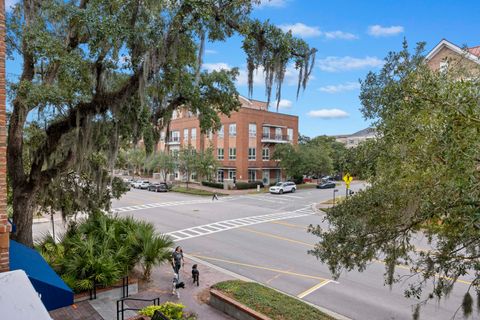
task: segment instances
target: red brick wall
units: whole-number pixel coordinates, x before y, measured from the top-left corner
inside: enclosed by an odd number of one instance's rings
[[[5,5],[4,0],[0,0],[0,272],[7,271],[9,270],[9,235],[10,227],[7,219],[6,204],[6,99],[5,76]]]
[[[269,146],[271,156],[277,144],[266,144],[261,142],[262,138],[262,125],[266,124],[282,126],[282,135],[287,136],[287,128],[293,129],[293,144],[298,144],[298,117],[274,112],[269,112],[253,108],[243,107],[237,112],[233,112],[230,117],[220,115],[221,122],[224,126],[224,138],[222,143],[218,143],[218,134],[213,134],[212,144],[215,146],[215,157],[217,147],[224,147],[224,160],[220,162],[220,167],[236,169],[236,177],[237,181],[248,181],[248,168],[257,168],[257,180],[262,180],[262,168],[274,168],[278,167],[278,163],[272,160],[266,161],[262,161],[262,148]],[[190,133],[191,128],[196,128],[197,134],[197,138],[195,142],[189,141],[197,150],[201,149],[205,138],[200,136],[199,120],[195,117],[182,117],[171,121],[170,128],[171,131],[179,131],[181,144],[183,146],[183,129],[188,128]],[[254,145],[256,148],[256,161],[248,161],[249,135],[248,129],[249,123],[254,123],[258,126]],[[236,123],[236,127],[237,133],[236,138],[229,138],[229,124]],[[236,160],[229,160],[229,147],[236,147]],[[165,146],[161,143],[158,149],[162,150]],[[274,134],[273,127],[270,134]],[[270,173],[272,178],[274,178],[273,173]]]

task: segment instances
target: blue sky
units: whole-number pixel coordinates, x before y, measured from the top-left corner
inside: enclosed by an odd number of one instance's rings
[[[478,33],[480,22],[477,15],[480,10],[480,1],[422,0],[371,0],[367,1],[349,0],[333,1],[311,0],[268,0],[254,10],[253,16],[289,30],[306,41],[309,45],[318,49],[315,67],[306,90],[296,99],[296,89],[297,73],[293,67],[287,68],[287,74],[282,91],[282,106],[280,112],[299,116],[299,132],[308,136],[344,134],[352,133],[367,127],[369,123],[363,119],[360,112],[359,89],[358,79],[363,79],[370,70],[377,71],[381,67],[383,59],[389,51],[398,51],[401,47],[402,41],[405,36],[412,47],[417,41],[427,41],[427,50],[433,48],[443,37],[458,45],[476,46],[480,44]],[[204,69],[239,67],[242,72],[236,84],[240,94],[247,96],[245,57],[241,49],[241,38],[235,37],[223,43],[207,43],[204,61]],[[260,100],[266,100],[261,70],[255,78],[253,98]],[[7,75],[20,74],[20,64],[14,61],[7,61]],[[6,0],[7,7],[17,0]]]

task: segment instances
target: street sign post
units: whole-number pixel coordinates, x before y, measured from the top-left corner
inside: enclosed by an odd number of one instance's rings
[[[346,173],[343,177],[343,181],[345,182],[346,186],[346,196],[347,198],[349,193],[348,191],[350,187],[350,184],[353,179],[353,177],[348,173]]]

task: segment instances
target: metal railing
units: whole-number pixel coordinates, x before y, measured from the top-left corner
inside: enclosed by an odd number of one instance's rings
[[[274,135],[266,134],[262,134],[262,139],[272,140],[279,141],[290,141],[288,135],[280,135],[272,134]]]
[[[124,312],[127,311],[138,311],[142,309],[143,308],[126,308],[125,305],[125,301],[137,301],[150,302],[154,304],[152,305],[158,306],[160,303],[160,299],[159,297],[151,299],[131,298],[126,297],[116,301],[117,306],[117,320],[124,320]]]
[[[129,293],[129,289],[128,284],[129,280],[128,276],[122,278],[122,285],[112,286],[110,287],[113,288],[122,288],[122,298],[128,297]],[[89,299],[92,300],[96,299],[97,297],[97,287],[103,287],[103,285],[97,284],[94,281],[94,285],[92,290],[91,288],[89,291]]]

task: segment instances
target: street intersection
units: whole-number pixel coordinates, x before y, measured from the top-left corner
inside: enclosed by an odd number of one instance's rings
[[[130,216],[152,222],[158,231],[170,235],[184,250],[189,256],[202,260],[235,274],[260,282],[351,319],[411,319],[412,308],[417,301],[405,298],[403,292],[408,286],[408,280],[391,288],[384,285],[383,275],[386,269],[382,261],[375,261],[363,272],[344,273],[337,281],[333,280],[327,267],[307,253],[319,239],[306,232],[309,224],[327,226],[323,220],[324,213],[316,209],[315,204],[332,198],[332,189],[321,190],[315,189],[298,190],[293,194],[273,195],[264,193],[221,197],[214,201],[209,197],[202,197],[173,193],[156,193],[134,189],[119,200],[113,202],[113,211],[120,216]],[[460,305],[466,288],[470,284],[469,278],[459,279],[449,299],[439,303],[429,302],[422,310],[421,319],[451,319]],[[396,272],[400,275],[409,275],[409,267],[399,265]],[[418,239],[419,245],[428,250],[425,239]],[[365,186],[360,183],[352,183],[353,191]]]

